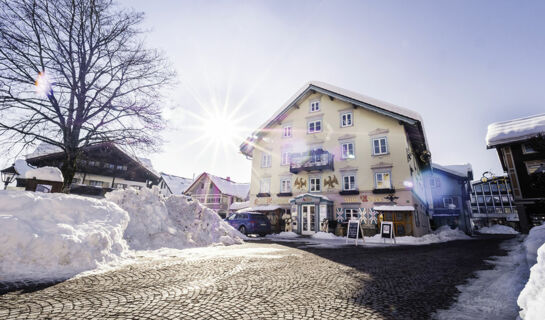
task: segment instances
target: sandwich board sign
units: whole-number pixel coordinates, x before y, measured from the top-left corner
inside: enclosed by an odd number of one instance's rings
[[[383,242],[385,243],[385,241],[388,237],[388,239],[392,239],[395,244],[396,242],[394,231],[394,227],[393,222],[383,221],[381,224],[381,228],[380,232],[381,234],[381,238],[383,238]]]
[[[348,221],[347,229],[346,244],[348,244],[349,239],[354,239],[356,247],[358,242],[358,238],[360,234],[360,220],[358,219],[352,219]],[[363,237],[362,235],[362,239],[365,241]]]

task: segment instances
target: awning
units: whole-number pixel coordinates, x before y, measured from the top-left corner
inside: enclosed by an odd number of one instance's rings
[[[261,211],[273,211],[281,208],[280,206],[276,205],[265,205],[263,206],[259,206],[248,208],[242,209],[237,212]]]
[[[412,206],[399,206],[395,205],[391,206],[385,205],[383,206],[377,206],[373,207],[374,210],[379,211],[413,211],[416,209]]]
[[[244,201],[246,202],[234,202],[230,205],[229,209],[232,210],[237,210],[244,209],[250,207],[250,202],[248,201]]]

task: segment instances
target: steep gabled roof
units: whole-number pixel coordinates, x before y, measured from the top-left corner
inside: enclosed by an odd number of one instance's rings
[[[257,140],[266,130],[274,125],[280,120],[294,107],[302,100],[312,93],[321,93],[333,98],[350,103],[356,106],[388,116],[410,125],[418,125],[426,147],[427,143],[422,123],[422,118],[418,113],[408,109],[364,95],[319,81],[311,81],[306,84],[299,90],[270,118],[255,131],[241,144],[240,149],[243,154],[250,156],[253,149],[253,142]]]
[[[245,200],[248,196],[250,188],[250,183],[237,183],[233,181],[229,180],[204,172],[186,189],[187,191],[194,187],[197,183],[199,181],[204,177],[208,177],[211,181],[220,191],[223,194],[234,196]]]
[[[459,165],[445,165],[447,166],[440,165],[436,163],[432,163],[432,167],[435,171],[435,169],[440,170],[444,172],[449,173],[456,176],[472,179],[472,167],[470,163]],[[471,172],[471,177],[470,175]]]
[[[526,140],[539,135],[540,134],[545,134],[545,114],[541,114],[533,116],[517,119],[501,122],[492,123],[488,127],[486,139],[487,148],[491,148],[499,145]]]
[[[193,182],[193,179],[181,177],[161,172],[160,174],[167,187],[173,195],[174,194],[183,194]]]

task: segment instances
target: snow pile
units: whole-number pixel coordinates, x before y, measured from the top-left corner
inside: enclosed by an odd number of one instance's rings
[[[17,172],[21,177],[25,177],[26,172],[35,168],[29,165],[25,160],[21,159],[17,159],[14,164],[14,167]]]
[[[524,140],[540,134],[545,134],[545,114],[542,114],[529,117],[502,122],[493,123],[489,125],[486,138],[486,142],[489,147],[505,143],[506,143]]]
[[[479,233],[486,234],[511,234],[515,235],[519,233],[511,227],[497,224],[494,225],[490,227],[485,227],[478,229]]]
[[[293,232],[281,232],[277,234],[270,234],[265,237],[269,238],[298,238],[299,236],[297,233]]]
[[[340,237],[338,237],[332,233],[325,232],[321,232],[321,231],[312,235],[312,238],[317,239],[339,239]],[[344,237],[342,237],[340,238],[344,239]]]
[[[472,238],[467,235],[462,231],[457,228],[452,230],[449,226],[445,225],[440,227],[432,233],[424,235],[420,237],[406,236],[396,238],[396,242],[399,244],[405,244],[418,245],[425,244],[438,243],[456,240],[467,240]]]
[[[160,194],[158,188],[154,187],[153,189],[144,188],[140,191],[132,188],[124,190],[117,190],[106,194],[107,199],[117,204],[128,212],[130,216],[130,221],[124,235],[132,250],[152,250],[162,248],[171,248],[180,249],[218,244],[229,245],[242,243],[245,236],[223,221],[217,213],[192,200],[188,197],[180,195],[173,195],[165,197]]]
[[[52,194],[16,191],[2,191],[0,195],[0,223],[2,231],[0,237],[0,280],[10,280],[65,279],[85,270],[93,269],[101,265],[118,259],[128,248],[123,236],[123,231],[128,223],[129,217],[127,213],[116,205],[108,201],[63,194]]]
[[[58,168],[54,167],[39,167],[41,168],[31,169],[27,170],[24,175],[24,178],[29,179],[33,179],[50,181],[63,182],[63,176],[61,172]]]
[[[529,267],[531,267],[529,280],[519,296],[517,303],[521,309],[520,314],[521,318],[527,320],[542,319],[545,312],[545,224],[538,227],[532,228],[524,243],[526,251],[526,259]]]

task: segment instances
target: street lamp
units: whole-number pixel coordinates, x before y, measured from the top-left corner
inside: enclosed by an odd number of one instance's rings
[[[10,167],[5,169],[1,171],[1,178],[3,183],[4,181],[4,190],[6,190],[8,185],[12,182],[13,182],[17,174],[17,173],[14,167],[12,166]]]

